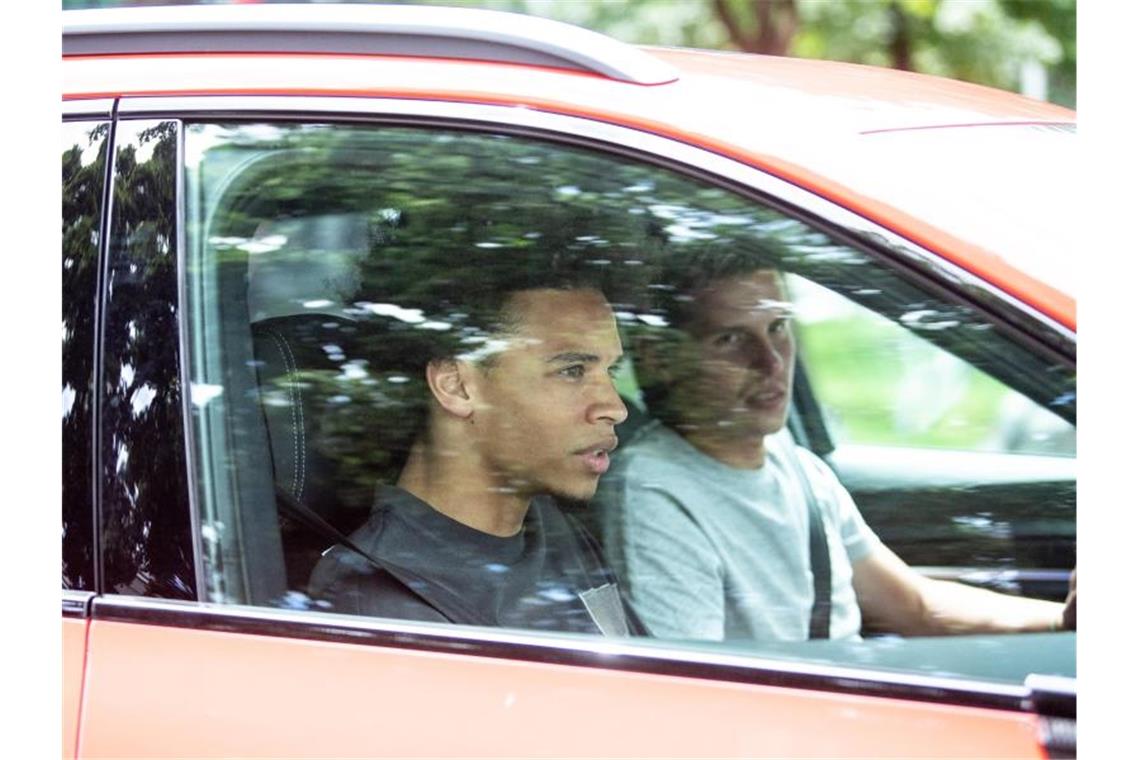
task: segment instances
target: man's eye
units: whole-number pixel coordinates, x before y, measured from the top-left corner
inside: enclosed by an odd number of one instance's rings
[[[726,348],[738,345],[741,341],[741,335],[737,332],[729,332],[716,335],[713,339],[713,346],[720,348]]]
[[[620,365],[615,365],[607,368],[607,373],[611,380],[616,379],[620,371]]]
[[[585,374],[585,367],[582,365],[573,365],[559,370],[558,374],[562,376],[574,378],[582,378]]]
[[[776,334],[786,332],[790,325],[790,321],[784,317],[783,319],[779,319],[773,322],[769,326],[769,333]]]

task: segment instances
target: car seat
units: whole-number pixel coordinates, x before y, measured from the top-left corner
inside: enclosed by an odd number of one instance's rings
[[[376,458],[368,456],[368,435],[345,435],[336,423],[353,413],[351,397],[368,375],[367,325],[351,307],[360,282],[359,265],[368,252],[366,222],[359,216],[344,214],[289,219],[262,224],[255,235],[248,267],[248,303],[258,398],[268,436],[288,588],[303,591],[320,554],[331,544],[327,534],[313,529],[290,505],[298,503],[346,535],[364,522],[369,514],[375,480],[394,478],[394,474],[368,467]]]

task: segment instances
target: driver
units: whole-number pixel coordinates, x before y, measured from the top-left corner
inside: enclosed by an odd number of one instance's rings
[[[906,635],[1031,631],[1075,628],[1075,573],[1068,604],[1014,597],[921,576],[878,540],[830,469],[810,452],[793,444],[785,430],[797,348],[791,329],[791,310],[779,273],[751,268],[684,287],[669,316],[677,343],[669,347],[646,340],[633,344],[637,371],[653,421],[638,430],[617,457],[596,498],[607,555],[630,595],[632,605],[653,635],[688,639],[807,640],[815,595],[809,548],[809,503],[814,502],[824,525],[830,566],[830,610],[822,615],[823,637],[854,639],[865,625]]]

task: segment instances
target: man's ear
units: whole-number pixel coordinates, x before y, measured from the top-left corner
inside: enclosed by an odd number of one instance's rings
[[[461,419],[468,419],[474,413],[474,404],[465,379],[464,362],[453,358],[431,360],[427,366],[425,372],[426,381],[432,395],[446,413]]]

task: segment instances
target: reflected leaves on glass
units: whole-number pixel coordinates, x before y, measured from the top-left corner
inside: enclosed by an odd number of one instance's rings
[[[78,122],[63,124],[62,181],[62,423],[62,585],[64,589],[94,590],[93,546],[92,463],[93,362],[95,311],[101,215],[106,162],[105,158],[109,125],[105,123]]]
[[[126,122],[121,123],[117,131],[104,345],[102,466],[103,472],[104,581],[107,592],[189,599],[196,596],[184,453],[181,390],[178,367],[177,280],[175,249],[175,191],[178,126],[175,122]]]
[[[571,281],[600,288],[611,299],[624,331],[662,342],[676,339],[671,313],[688,297],[679,283],[713,279],[749,268],[773,268],[800,275],[948,350],[1042,403],[1062,398],[1057,413],[1074,418],[1075,373],[1043,362],[1011,341],[995,339],[993,326],[971,308],[933,297],[869,257],[786,215],[673,172],[579,149],[508,137],[414,129],[331,126],[193,125],[188,128],[188,169],[201,179],[203,250],[219,278],[249,277],[248,312],[230,316],[254,326],[294,329],[290,342],[310,357],[294,372],[261,378],[266,418],[301,398],[316,422],[306,430],[317,458],[304,464],[329,484],[321,492],[336,502],[325,515],[347,508],[342,530],[351,530],[367,516],[375,482],[394,482],[424,412],[423,368],[431,356],[492,353],[496,308],[503,292]],[[290,589],[300,589],[320,547],[288,569]],[[637,392],[636,380],[628,371],[618,381],[629,397]]]

